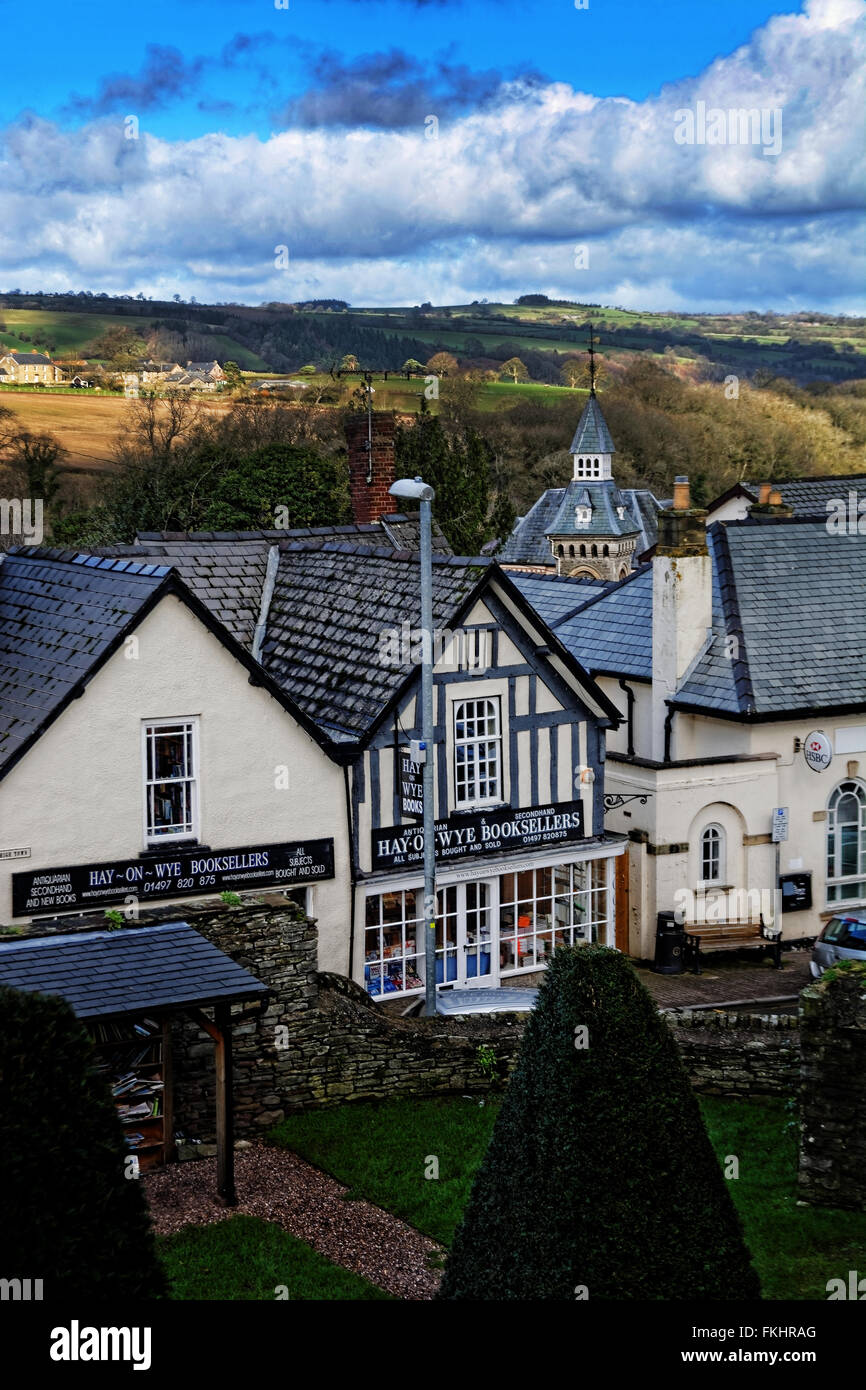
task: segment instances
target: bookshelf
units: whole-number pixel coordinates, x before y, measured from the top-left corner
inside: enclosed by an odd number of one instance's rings
[[[147,1171],[168,1161],[173,1156],[173,1136],[170,1021],[143,1017],[92,1023],[91,1032],[97,1057],[97,1069],[108,1081],[123,1129],[127,1151],[138,1155],[140,1171]]]

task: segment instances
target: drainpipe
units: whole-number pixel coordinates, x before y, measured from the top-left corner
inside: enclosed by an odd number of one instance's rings
[[[353,980],[354,947],[355,937],[356,880],[354,856],[354,847],[348,762],[343,764],[348,840],[348,848],[350,871],[350,918],[349,957],[347,975],[348,980]]]
[[[634,738],[634,711],[635,695],[633,689],[627,685],[625,679],[621,677],[618,682],[620,687],[627,696],[627,756],[631,757],[635,755]]]
[[[668,764],[671,760],[671,750],[672,728],[674,716],[676,712],[675,708],[667,701],[668,709],[664,723],[664,762]]]

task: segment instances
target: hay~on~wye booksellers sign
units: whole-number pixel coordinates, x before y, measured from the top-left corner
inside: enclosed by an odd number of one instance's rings
[[[288,887],[334,878],[334,839],[320,839],[301,842],[274,844],[215,851],[199,847],[169,850],[163,855],[58,868],[46,868],[12,875],[13,915],[46,914],[100,906],[123,905],[128,898],[137,898],[142,904],[149,900],[269,887]]]
[[[560,842],[576,841],[585,838],[583,808],[579,800],[540,807],[515,810],[505,807],[455,816],[436,824],[435,830],[437,862],[444,863],[474,855],[493,854],[516,849],[541,848]],[[411,826],[395,826],[372,831],[372,869],[396,868],[423,862],[424,830]]]

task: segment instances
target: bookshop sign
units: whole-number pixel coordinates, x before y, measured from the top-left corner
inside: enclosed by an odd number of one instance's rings
[[[262,845],[217,851],[195,847],[167,851],[164,856],[129,859],[58,868],[41,869],[12,875],[13,916],[87,910],[91,907],[122,906],[132,898],[143,904],[152,900],[252,889],[289,887],[334,878],[334,842],[332,838],[300,842]]]
[[[570,801],[547,806],[516,810],[505,807],[478,813],[457,815],[435,825],[436,857],[440,864],[473,855],[498,853],[517,849],[540,848],[557,843],[585,839],[582,801]],[[414,827],[397,826],[372,831],[372,869],[390,869],[423,862],[424,832]]]

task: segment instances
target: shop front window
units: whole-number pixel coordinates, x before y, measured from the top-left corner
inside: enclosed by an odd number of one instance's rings
[[[441,889],[437,893],[436,936],[436,984],[455,982],[458,977],[458,954],[457,950],[458,914],[458,890],[456,885]]]
[[[500,875],[500,965],[503,973],[545,967],[557,946],[606,940],[608,923],[607,862],[601,859],[582,863],[523,870]]]
[[[406,889],[367,896],[366,902],[365,955],[364,981],[367,992],[376,997],[422,988],[423,983],[419,970],[423,944],[421,916],[423,909],[423,894],[421,890]]]

